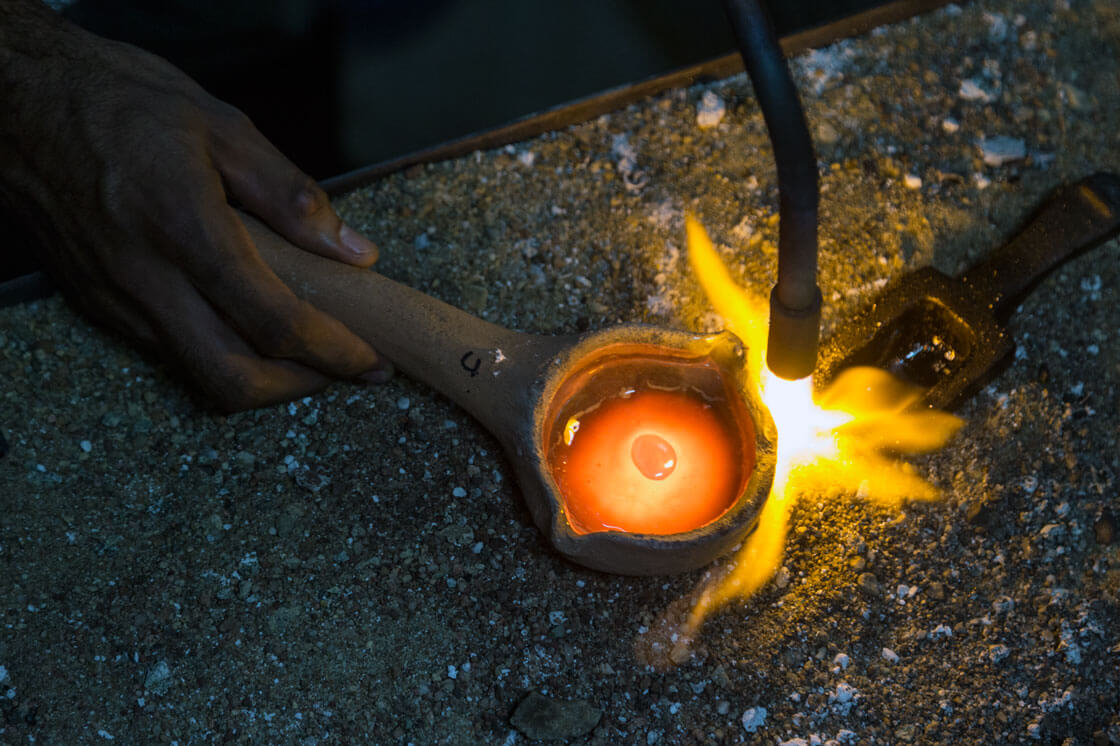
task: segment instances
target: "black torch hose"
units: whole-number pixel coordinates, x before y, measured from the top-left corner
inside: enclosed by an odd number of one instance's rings
[[[817,235],[819,190],[816,157],[798,94],[768,14],[759,0],[724,0],[724,5],[767,127],[775,159],[779,190],[779,238],[778,279],[771,295],[767,364],[771,371],[783,378],[793,380],[810,375],[816,364],[821,303],[821,296],[817,283]]]

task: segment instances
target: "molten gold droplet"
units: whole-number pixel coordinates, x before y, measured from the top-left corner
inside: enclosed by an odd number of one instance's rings
[[[652,480],[662,480],[669,476],[676,467],[676,453],[670,444],[663,438],[657,435],[648,433],[639,436],[632,442],[631,457],[635,465],[644,476]]]

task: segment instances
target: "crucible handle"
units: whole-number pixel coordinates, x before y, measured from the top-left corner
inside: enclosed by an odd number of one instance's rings
[[[543,367],[563,345],[565,337],[547,337],[515,332],[480,319],[421,292],[367,269],[347,265],[295,248],[250,217],[243,218],[265,263],[300,297],[338,319],[411,378],[427,384],[457,403],[499,438],[532,414],[532,385]]]
[[[989,304],[998,317],[1008,317],[1026,294],[1051,271],[1061,264],[1108,239],[1120,231],[1120,175],[1100,171],[1074,184],[1059,187],[1038,209],[1016,235],[982,262],[966,271],[960,279],[975,292],[979,300]]]

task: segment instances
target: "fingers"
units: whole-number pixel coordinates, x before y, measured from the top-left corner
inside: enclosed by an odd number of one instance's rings
[[[241,338],[185,277],[156,258],[140,261],[146,271],[159,277],[159,293],[146,293],[140,302],[146,318],[144,322],[154,339],[158,337],[160,353],[178,372],[193,380],[215,407],[225,411],[237,411],[284,401],[318,391],[332,381],[331,377],[296,362],[263,357]]]
[[[154,349],[157,345],[156,334],[139,308],[128,298],[113,290],[113,286],[100,267],[90,261],[79,252],[72,252],[73,260],[68,261],[54,257],[55,261],[49,262],[49,271],[52,278],[60,287],[67,300],[79,310],[108,328],[138,343],[143,347]],[[56,239],[53,246],[57,247],[65,244],[64,239]]]
[[[146,271],[161,274],[161,292],[143,305],[117,291],[96,272],[83,276],[80,283],[65,282],[68,297],[80,310],[109,328],[161,355],[179,373],[194,381],[216,407],[225,411],[236,411],[283,401],[312,393],[324,387],[332,379],[297,363],[262,358],[240,339],[185,279],[166,278],[157,261],[144,261]]]
[[[245,226],[225,203],[220,190],[203,188],[198,191],[197,215],[207,216],[205,222],[188,215],[177,225],[163,226],[166,233],[163,239],[173,253],[172,262],[182,267],[197,289],[255,351],[265,357],[291,360],[338,378],[354,378],[372,370],[386,370],[388,365],[368,344],[348,330],[342,323],[295,296],[261,259]],[[128,268],[130,292],[143,295],[149,282],[144,270],[134,263]],[[284,240],[272,235],[271,240]]]
[[[96,287],[85,291],[68,294],[69,299],[84,313],[126,338],[132,340],[148,351],[158,350],[158,338],[152,326],[134,304],[103,287]]]
[[[212,145],[215,165],[221,173],[230,195],[296,246],[332,259],[363,267],[373,264],[378,255],[376,246],[341,221],[325,193],[316,182],[296,167],[262,136],[244,116],[234,116],[222,126],[214,128]]]
[[[10,131],[11,151],[19,156],[11,192],[28,206],[44,232],[60,238],[46,257],[54,274],[63,276],[77,302],[114,328],[161,350],[227,410],[259,405],[316,390],[332,378],[376,377],[389,368],[371,347],[335,319],[296,297],[261,260],[251,238],[226,199],[230,194],[270,222],[274,230],[305,249],[344,262],[366,266],[374,261],[377,250],[343,225],[320,189],[288,162],[237,111],[214,100],[174,68],[124,46],[97,47],[52,88],[13,113],[28,126]]]
[[[92,314],[159,353],[180,374],[193,381],[213,406],[224,411],[238,411],[289,400],[314,393],[333,381],[333,377],[295,361],[264,357],[238,334],[230,324],[198,291],[186,276],[159,256],[147,254],[136,258],[137,270],[152,281],[146,289],[130,298],[115,292],[108,286],[94,285],[81,299]],[[378,369],[358,377],[368,383],[383,383],[392,372]]]
[[[193,288],[184,283],[169,294],[160,306],[151,310],[158,315],[159,333],[167,343],[166,352],[201,388],[216,407],[226,411],[237,411],[279,402],[306,395],[324,388],[331,380],[328,376],[294,362],[262,358],[240,338]]]

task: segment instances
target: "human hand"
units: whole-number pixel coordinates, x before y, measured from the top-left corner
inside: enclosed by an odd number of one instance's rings
[[[42,247],[41,259],[70,301],[95,318],[163,356],[222,409],[238,410],[293,398],[319,389],[335,377],[380,382],[391,376],[391,366],[343,324],[296,297],[262,261],[233,203],[258,217],[276,234],[302,249],[352,265],[369,266],[378,256],[374,245],[343,224],[316,183],[283,157],[239,111],[213,98],[172,65],[139,49],[93,36],[59,19],[37,1],[0,0],[0,84],[7,100],[0,114],[0,201],[31,221]]]

